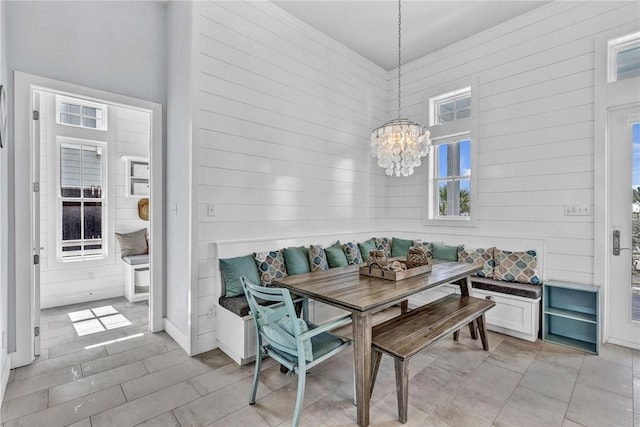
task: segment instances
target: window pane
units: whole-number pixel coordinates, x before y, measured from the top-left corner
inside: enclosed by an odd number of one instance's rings
[[[82,106],[82,114],[85,116],[92,117],[96,117],[96,113],[97,109],[93,107],[88,107],[84,106],[83,108]]]
[[[81,196],[81,190],[80,188],[68,187],[63,187],[61,190],[61,196],[65,198],[80,198]]]
[[[77,240],[81,239],[81,202],[74,202],[64,201],[62,204],[62,241],[73,240]]]
[[[78,105],[67,103],[61,103],[61,111],[66,113],[70,113],[78,115],[81,114],[81,107]]]
[[[85,118],[87,117],[83,118],[83,126],[89,128],[95,128],[97,127],[97,123],[96,119],[92,118]]]
[[[87,245],[85,246],[85,250],[100,250],[102,249],[102,245],[100,244],[97,244],[93,245]]]
[[[456,110],[460,110],[462,109],[469,108],[471,103],[471,97],[469,96],[457,100],[456,103]]]
[[[66,146],[62,146],[60,151],[61,173],[61,187],[82,187],[82,166],[81,151],[80,147],[76,148]]]
[[[470,109],[468,108],[466,109],[465,109],[457,111],[456,118],[457,119],[467,118],[470,117]]]
[[[441,114],[439,117],[440,121],[440,124],[454,121],[455,117],[455,113],[454,112],[450,112],[450,113]]]
[[[81,123],[81,117],[67,114],[61,113],[60,118],[60,122],[64,124],[77,125],[78,127]]]
[[[470,202],[471,198],[470,189],[470,179],[464,179],[460,181],[460,192],[459,190],[460,198],[459,207],[460,209],[458,215],[465,216],[470,216]]]
[[[86,147],[83,151],[83,177],[84,197],[91,198],[102,198],[102,160],[101,151],[95,147]]]
[[[616,54],[617,72],[617,80],[620,80],[636,76],[640,76],[640,45],[626,50],[620,51]]]
[[[81,250],[81,246],[65,246],[67,247],[63,247],[62,250],[64,252],[78,252]]]
[[[466,140],[459,143],[460,161],[460,176],[469,176],[471,173],[471,140]]]
[[[102,237],[101,217],[102,217],[102,202],[85,202],[84,207],[84,239],[98,239]]]
[[[438,172],[437,177],[441,178],[449,176],[448,173],[448,165],[447,148],[447,144],[442,144],[437,146],[437,150]]]

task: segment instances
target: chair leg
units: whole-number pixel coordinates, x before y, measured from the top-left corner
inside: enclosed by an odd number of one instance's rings
[[[258,386],[262,360],[262,352],[259,346],[256,353],[255,368],[253,383],[252,388],[250,395],[249,404],[251,405],[255,404]]]
[[[488,337],[485,320],[485,315],[483,314],[477,318],[476,321],[480,335],[481,340],[483,348],[483,350],[488,351],[489,349],[488,341]]]
[[[295,406],[294,413],[292,421],[292,427],[296,427],[299,425],[300,419],[301,414],[304,401],[305,386],[306,380],[306,371],[303,366],[298,374],[298,381],[297,394]]]
[[[399,419],[402,424],[406,423],[408,418],[408,392],[409,372],[408,368],[409,362],[406,360],[394,359],[395,365],[396,386],[397,394],[397,400]]]
[[[374,348],[372,348],[371,372],[370,379],[370,398],[373,392],[382,356],[382,353]]]
[[[453,339],[454,341],[458,341],[459,339],[459,331],[460,333],[459,329],[455,331],[454,331],[453,335]]]
[[[477,340],[478,336],[477,335],[475,325],[475,321],[474,323],[473,321],[468,324],[470,332],[471,337],[473,340]]]

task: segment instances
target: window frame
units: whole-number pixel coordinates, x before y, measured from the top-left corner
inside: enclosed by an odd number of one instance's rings
[[[56,216],[55,233],[56,261],[65,263],[71,262],[108,259],[109,255],[108,247],[109,225],[108,195],[109,193],[107,168],[108,166],[108,158],[107,143],[103,141],[99,141],[61,136],[56,136],[56,153],[55,168],[56,172],[54,192],[55,190]],[[91,146],[101,149],[102,184],[100,198],[85,198],[83,193],[78,197],[67,197],[62,195],[62,184],[61,180],[62,174],[62,165],[61,159],[62,149],[64,145],[75,146]],[[78,244],[82,246],[81,254],[64,256],[63,247],[73,245],[70,243],[65,244],[62,239],[63,203],[67,201],[78,201],[82,203],[100,201],[102,210],[101,220],[102,236],[99,240],[102,247],[100,253],[96,253],[84,254],[84,245],[91,244],[85,242],[99,239],[85,239],[81,231],[81,238]],[[83,224],[85,216],[81,216]],[[85,227],[81,225],[81,230]]]
[[[636,78],[639,76],[634,76],[618,80],[618,72],[617,54],[621,51],[636,47],[636,48],[640,48],[640,31],[611,39],[607,41],[607,82],[610,83],[627,80],[629,78]]]
[[[58,125],[97,131],[108,131],[108,109],[107,105],[76,98],[69,97],[61,95],[55,95],[55,120]],[[86,116],[82,113],[80,113],[81,124],[78,125],[69,123],[65,123],[61,121],[60,117],[63,112],[61,107],[63,103],[81,106],[81,108],[86,107],[102,111],[101,126],[91,127],[84,125],[84,118],[95,118],[97,123],[97,117]]]
[[[476,227],[478,222],[478,88],[478,83],[476,78],[469,78],[462,80],[458,80],[433,89],[424,95],[423,99],[424,117],[429,125],[430,137],[433,144],[426,162],[427,167],[423,169],[424,192],[423,197],[423,224],[430,226],[451,226]],[[463,140],[470,140],[470,174],[469,178],[470,212],[469,216],[439,216],[439,184],[441,180],[437,178],[438,168],[437,160],[438,155],[436,146]],[[470,117],[440,124],[432,124],[437,122],[437,115],[436,103],[449,98],[459,98],[466,92],[470,92],[471,102],[471,112]]]

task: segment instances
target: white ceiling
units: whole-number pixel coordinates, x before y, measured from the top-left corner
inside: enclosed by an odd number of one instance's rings
[[[449,45],[534,9],[548,2],[544,1],[526,1],[514,0],[490,1],[486,0],[464,1],[413,0],[402,2],[402,60],[403,64]],[[393,0],[309,1],[303,0],[273,1],[276,5],[387,70],[397,67],[398,23],[398,3]]]

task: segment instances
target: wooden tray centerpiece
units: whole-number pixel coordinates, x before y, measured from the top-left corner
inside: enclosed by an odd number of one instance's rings
[[[406,260],[399,257],[393,258],[387,258],[383,250],[375,251],[371,251],[371,255],[366,264],[359,267],[359,273],[363,275],[380,278],[392,281],[396,281],[401,280],[421,274],[427,273],[432,271],[432,265],[422,249],[415,249],[412,246]]]

